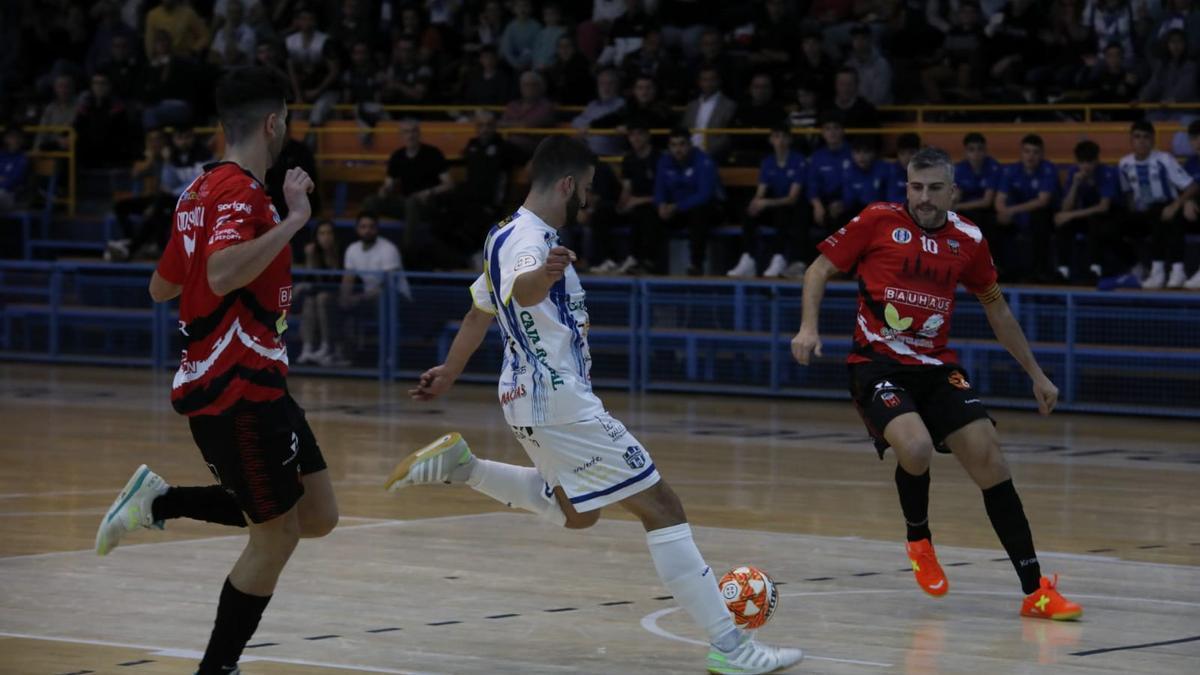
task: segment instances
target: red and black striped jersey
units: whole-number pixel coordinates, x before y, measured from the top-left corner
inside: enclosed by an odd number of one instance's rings
[[[954,212],[948,212],[945,225],[937,230],[924,230],[912,219],[903,203],[872,203],[843,228],[826,238],[817,248],[839,269],[846,273],[857,266],[859,301],[853,348],[848,358],[849,364],[879,361],[913,365],[937,365],[957,362],[957,354],[947,345],[957,286],[960,282],[987,303],[1000,294],[990,249],[979,228]]]
[[[179,324],[183,342],[180,366],[173,380],[171,399],[176,412],[189,416],[222,414],[242,404],[276,400],[286,393],[287,351],[282,337],[292,297],[291,250],[287,245],[254,281],[222,297],[212,292],[207,275],[207,261],[214,252],[255,239],[279,224],[280,219],[262,184],[234,162],[221,162],[205,166],[205,172],[188,186],[177,202],[170,241],[157,267],[160,277],[181,287]]]

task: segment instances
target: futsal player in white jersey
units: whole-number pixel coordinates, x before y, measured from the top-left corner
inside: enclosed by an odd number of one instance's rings
[[[471,286],[473,305],[461,324],[445,363],[425,372],[411,395],[426,402],[448,391],[486,335],[493,320],[499,323],[503,345],[503,369],[497,393],[507,421],[536,467],[531,468],[476,458],[458,433],[450,434],[403,459],[386,482],[389,490],[420,484],[463,483],[505,504],[533,512],[545,520],[574,530],[595,525],[603,507],[619,503],[642,521],[657,574],[683,608],[706,633],[711,644],[706,666],[712,673],[770,673],[800,662],[801,650],[764,646],[734,626],[713,574],[696,547],[680,501],[659,474],[648,451],[620,421],[609,415],[590,387],[589,323],[584,292],[572,264],[576,255],[558,243],[558,229],[573,223],[580,208],[585,206],[594,173],[595,156],[584,146],[564,136],[551,136],[538,145],[530,168],[531,190],[521,209],[491,229],[484,246],[484,272]]]

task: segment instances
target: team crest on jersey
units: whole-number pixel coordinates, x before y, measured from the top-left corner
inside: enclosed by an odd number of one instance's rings
[[[632,469],[640,469],[644,467],[646,462],[646,456],[643,450],[638,446],[629,446],[623,456],[624,461]]]
[[[912,234],[908,229],[901,227],[893,229],[892,237],[895,242],[901,244],[908,244],[912,239]]]
[[[901,401],[897,395],[889,391],[882,394],[881,399],[887,408],[895,408],[899,406]]]
[[[953,255],[959,255],[960,246],[958,240],[950,239],[946,242],[950,250]]]
[[[961,390],[968,390],[972,387],[960,371],[953,371],[948,377],[948,382],[953,386]]]

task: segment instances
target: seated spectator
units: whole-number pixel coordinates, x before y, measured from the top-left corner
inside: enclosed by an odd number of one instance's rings
[[[92,3],[89,11],[90,17],[97,21],[91,31],[91,38],[84,64],[88,73],[95,72],[110,58],[112,41],[118,36],[122,37],[128,47],[130,41],[137,42],[140,34],[121,20],[119,3],[115,0],[99,0]]]
[[[926,98],[930,103],[939,103],[945,100],[945,92],[948,88],[955,93],[959,99],[975,101],[981,98],[980,88],[984,77],[984,47],[986,40],[983,29],[983,17],[977,3],[970,1],[961,1],[954,15],[953,23],[946,26],[944,41],[933,63],[921,71],[921,80]],[[931,8],[938,3],[930,3]]]
[[[29,162],[24,146],[24,136],[19,126],[11,125],[5,128],[3,150],[0,150],[0,214],[8,213],[18,206],[28,185],[29,173]]]
[[[620,82],[618,72],[612,68],[604,68],[597,76],[597,91],[596,98],[587,104],[584,110],[571,121],[571,126],[582,132],[592,129],[614,129],[620,120],[620,114],[626,104],[625,99],[620,96]],[[585,139],[590,149],[598,156],[618,155],[623,149],[623,140],[619,135],[586,134]]]
[[[285,43],[289,66],[293,66],[302,72],[315,67],[322,61],[324,54],[324,47],[329,35],[317,29],[317,15],[311,7],[305,6],[300,9],[296,16],[295,25],[296,30],[286,38]]]
[[[545,70],[545,77],[548,83],[550,92],[555,101],[565,105],[584,105],[594,93],[593,79],[591,73],[591,68],[587,60],[577,49],[575,41],[570,36],[564,36],[558,39],[555,61]],[[510,95],[505,101],[512,100]]]
[[[871,137],[857,136],[851,143],[851,163],[846,169],[843,177],[842,202],[843,219],[847,221],[855,216],[872,203],[888,200],[889,187],[894,173],[892,166],[878,157],[877,141]]]
[[[706,28],[701,34],[697,56],[690,64],[689,69],[691,76],[686,82],[698,84],[704,70],[711,69],[715,70],[718,76],[718,88],[722,87],[731,92],[742,91],[742,81],[740,69],[733,58],[725,52],[721,32],[714,28]],[[678,98],[673,99],[668,96],[668,100],[684,100],[688,93],[686,89],[681,89],[678,93]],[[668,82],[663,84],[669,86]]]
[[[660,218],[670,230],[686,228],[690,242],[690,262],[687,272],[689,276],[701,275],[704,271],[710,230],[720,222],[722,193],[715,163],[703,150],[693,147],[687,128],[677,127],[671,131],[668,144],[668,153],[661,157],[656,172],[654,201]],[[666,240],[664,236],[657,245],[665,269]]]
[[[97,72],[92,75],[90,89],[84,96],[79,106],[74,126],[77,132],[76,149],[79,163],[86,168],[109,168],[127,166],[130,160],[130,149],[136,147],[130,114],[123,102],[113,98],[110,76],[103,72]]]
[[[315,156],[308,145],[292,136],[292,126],[289,112],[287,121],[288,135],[274,163],[267,171],[264,178],[264,183],[281,219],[288,217],[289,210],[283,191],[283,185],[287,170],[297,167],[303,169],[316,185],[319,185],[319,176]],[[315,190],[308,195],[313,217],[320,216],[322,209],[320,190]]]
[[[195,82],[199,75],[191,61],[172,54],[170,34],[159,30],[154,39],[154,48],[147,66],[144,88],[141,98],[143,104],[142,121],[143,128],[163,128],[192,124],[193,108],[195,101]]]
[[[897,161],[889,165],[889,177],[886,188],[886,200],[895,203],[904,203],[907,198],[907,166],[912,157],[922,147],[921,139],[918,134],[909,132],[901,134],[897,137],[896,145]]]
[[[958,202],[954,210],[981,228],[986,239],[991,243],[995,225],[994,201],[1002,166],[987,153],[986,138],[978,132],[971,132],[964,136],[963,143],[965,158],[955,165],[955,181],[958,192]]]
[[[774,100],[774,89],[771,77],[763,72],[752,76],[749,88],[749,100],[739,104],[733,126],[740,128],[772,129],[781,123],[787,115],[782,105]],[[762,137],[754,135],[735,136],[734,145],[736,152],[735,163],[751,165],[761,162],[761,154]]]
[[[829,110],[840,117],[845,128],[856,129],[876,128],[880,126],[878,113],[874,105],[863,98],[860,94],[858,71],[851,68],[843,68],[836,73],[834,91],[835,95]]]
[[[1096,58],[1103,58],[1103,52],[1107,46],[1115,43],[1120,45],[1127,60],[1126,66],[1130,66],[1135,53],[1133,39],[1137,23],[1131,3],[1126,0],[1087,0],[1081,18],[1081,23],[1091,29],[1096,39]]]
[[[749,60],[752,67],[770,76],[774,83],[786,90],[791,84],[796,73],[795,56],[798,51],[799,36],[796,18],[790,15],[787,5],[784,0],[766,0],[763,9],[754,22],[754,29]]]
[[[143,91],[146,72],[145,62],[141,54],[134,49],[130,37],[123,34],[113,35],[106,58],[101,59],[93,72],[103,71],[109,74],[115,95],[119,98],[130,103],[138,102]]]
[[[647,76],[639,76],[634,83],[631,97],[623,110],[622,126],[626,132],[636,125],[641,125],[647,129],[668,129],[673,126],[675,115],[666,104],[659,99],[657,85],[653,79]]]
[[[621,190],[615,212],[631,224],[628,253],[620,264],[609,256],[590,271],[594,273],[631,274],[665,272],[660,256],[665,225],[659,216],[654,200],[657,170],[662,153],[652,145],[648,125],[637,121],[627,123],[627,138],[630,149],[621,160]],[[611,237],[602,232],[594,232],[594,236],[611,242]]]
[[[1193,102],[1200,99],[1200,67],[1194,59],[1189,58],[1186,34],[1177,28],[1167,33],[1165,57],[1156,63],[1150,79],[1141,90],[1139,99],[1144,102],[1179,103]],[[1175,110],[1164,109],[1148,111],[1147,119],[1158,121],[1180,121],[1185,125],[1198,116],[1195,110]],[[1172,149],[1175,154],[1185,154],[1188,150],[1185,134],[1181,133],[1175,135]]]
[[[1139,95],[1141,79],[1136,68],[1127,68],[1125,64],[1126,60],[1120,43],[1112,43],[1104,49],[1103,56],[1089,69],[1083,71],[1081,86],[1091,92],[1088,101],[1102,103],[1125,103],[1133,100]]]
[[[1200,184],[1200,120],[1194,120],[1188,125],[1187,130],[1188,137],[1192,152],[1184,165],[1184,167],[1191,177]],[[1189,220],[1195,220],[1195,218],[1189,218]]]
[[[1160,15],[1157,26],[1148,32],[1145,53],[1152,58],[1159,59],[1163,58],[1167,35],[1173,30],[1182,30],[1186,35],[1189,47],[1188,56],[1193,59],[1200,58],[1200,8],[1191,0],[1163,0],[1164,10]]]
[[[809,32],[803,35],[801,39],[801,54],[798,61],[798,85],[805,87],[814,93],[819,101],[824,101],[834,95],[834,81],[839,68],[829,57],[825,51],[820,35]],[[857,82],[853,91],[857,92]]]
[[[241,0],[229,0],[223,18],[222,26],[215,34],[209,50],[208,62],[223,68],[228,68],[249,64],[254,60],[257,38],[252,27],[245,22],[245,11]]]
[[[383,90],[383,103],[409,105],[427,103],[429,99],[430,89],[433,72],[431,68],[420,60],[415,40],[412,36],[402,35],[393,44],[390,63],[385,70],[386,81]]]
[[[420,124],[415,118],[401,120],[400,131],[404,146],[393,152],[388,161],[387,176],[376,194],[364,200],[363,206],[366,211],[404,220],[403,250],[413,268],[432,266],[424,248],[431,243],[431,221],[435,215],[438,197],[454,189],[445,157],[438,148],[421,142]]]
[[[805,192],[812,209],[812,223],[827,234],[844,225],[843,181],[845,174],[852,161],[851,152],[845,141],[845,135],[842,120],[835,115],[828,115],[822,120],[821,135],[825,145],[811,154],[808,161]]]
[[[113,206],[113,212],[124,238],[108,241],[102,258],[106,261],[126,261],[132,256],[130,246],[139,233],[140,227],[156,216],[156,210],[165,209],[168,203],[173,210],[174,202],[169,195],[164,198],[160,195],[159,185],[165,160],[168,155],[164,131],[152,129],[145,134],[143,157],[133,163],[131,176],[135,183],[135,196],[116,201]],[[139,215],[140,221],[135,223],[132,218]]]
[[[503,217],[510,183],[510,173],[521,164],[521,152],[497,133],[497,120],[494,112],[483,110],[475,112],[476,136],[469,140],[463,152],[465,175],[463,183],[456,187],[450,206],[451,218],[447,221],[452,224],[435,230],[435,236],[443,242],[457,262],[456,267],[461,267],[472,254],[480,252],[488,230]]]
[[[803,274],[806,265],[803,261],[810,251],[807,241],[808,227],[803,216],[801,197],[806,176],[805,162],[802,156],[792,148],[792,137],[790,129],[786,124],[777,123],[771,127],[769,142],[772,152],[762,158],[756,192],[748,206],[743,224],[743,252],[736,266],[726,273],[731,277],[754,277],[759,273],[755,254],[760,250],[771,257],[762,275],[770,279],[786,275],[794,279]],[[772,227],[775,232],[773,237],[763,237],[760,228],[763,224]],[[789,267],[788,256],[797,261]]]
[[[625,12],[614,21],[608,35],[608,42],[597,58],[597,65],[622,68],[626,57],[640,48],[645,34],[650,27],[657,27],[657,23],[644,12],[642,0],[625,0]]]
[[[476,105],[503,105],[510,101],[515,94],[515,83],[509,71],[502,67],[496,48],[490,45],[485,45],[480,48],[478,56],[479,68],[473,69],[464,81],[462,98],[464,102]]]
[[[1017,271],[1018,278],[1044,283],[1061,282],[1054,273],[1051,252],[1055,200],[1059,193],[1057,170],[1053,164],[1044,159],[1044,142],[1040,136],[1031,133],[1021,140],[1021,160],[1003,167],[996,198],[997,227],[995,233],[999,240],[991,243],[1001,274]],[[1025,260],[1017,261],[1012,248],[1018,230],[1030,234],[1033,254],[1032,269],[1026,269]]]
[[[791,128],[816,129],[820,117],[816,92],[806,84],[802,84],[796,87],[796,102],[790,106],[787,122]],[[804,134],[797,143],[798,148],[804,152],[808,152],[813,145],[814,137],[808,134]]]
[[[1124,218],[1124,227],[1137,239],[1150,239],[1150,275],[1140,282],[1145,289],[1182,288],[1186,283],[1199,282],[1195,277],[1188,279],[1184,268],[1185,234],[1184,218],[1188,203],[1200,193],[1200,187],[1177,162],[1172,154],[1154,149],[1155,129],[1149,121],[1138,121],[1131,125],[1131,153],[1124,156],[1119,163],[1120,185],[1129,214]],[[1169,277],[1165,265],[1171,263]]]
[[[498,125],[501,128],[549,128],[556,125],[556,108],[554,103],[545,96],[545,80],[537,72],[527,71],[520,76],[520,97],[507,105]],[[541,137],[527,134],[513,134],[507,139],[527,156],[531,156],[533,151]]]
[[[209,32],[206,24],[189,3],[178,0],[163,0],[160,4],[149,11],[146,15],[144,29],[146,54],[151,58],[155,55],[154,40],[159,31],[165,31],[170,37],[174,56],[186,58],[200,58],[208,47],[209,41]]]
[[[622,65],[623,79],[628,82],[633,82],[642,77],[647,77],[656,83],[661,82],[669,87],[676,86],[681,75],[674,65],[674,59],[667,50],[663,41],[660,29],[655,26],[649,26],[645,32],[641,46],[626,56]]]
[[[289,60],[289,73],[297,102],[312,104],[307,120],[312,127],[321,126],[332,116],[334,109],[340,98],[341,91],[339,84],[343,68],[341,60],[340,49],[336,43],[326,40],[319,61],[298,63],[295,59]]]
[[[354,353],[358,351],[357,345],[362,336],[356,324],[365,317],[373,316],[382,321],[383,317],[379,315],[379,305],[384,285],[384,279],[380,272],[390,272],[403,270],[400,253],[394,244],[387,239],[379,236],[378,218],[372,211],[362,211],[356,217],[356,233],[359,239],[347,247],[344,255],[343,274],[339,294],[338,305],[343,314],[342,340],[334,345],[334,354],[328,365],[342,366],[351,364],[347,352]],[[354,341],[353,345],[347,345],[346,341]]]
[[[531,0],[516,0],[513,4],[514,17],[505,27],[500,39],[499,48],[502,57],[515,72],[522,72],[532,66],[533,53],[542,25],[532,17],[533,9]]]
[[[473,30],[463,38],[467,49],[489,46],[499,49],[501,37],[504,31],[504,9],[500,0],[487,0],[479,14]]]
[[[694,129],[728,128],[736,115],[738,105],[721,92],[721,80],[718,70],[709,66],[701,70],[698,78],[699,96],[688,104],[682,120],[683,126]],[[706,155],[717,161],[723,161],[731,150],[731,140],[728,135],[696,133],[692,137],[692,146],[706,151]]]
[[[531,66],[536,70],[544,71],[555,61],[558,39],[567,35],[567,28],[563,26],[561,9],[558,4],[551,2],[542,6],[543,25],[540,29],[533,43]]]
[[[596,261],[611,259],[613,248],[612,231],[617,222],[616,206],[621,192],[620,182],[609,164],[597,158],[594,164],[594,174],[587,202],[578,211],[575,221],[560,229],[561,243],[574,251],[581,252],[581,265],[585,269]]]
[[[855,70],[858,76],[858,93],[865,100],[874,106],[885,105],[892,102],[892,71],[891,66],[875,47],[870,29],[864,25],[859,25],[851,30],[851,52],[845,66]]]
[[[324,365],[331,365],[334,355],[333,349],[332,320],[336,293],[329,288],[335,279],[327,276],[319,276],[312,282],[304,284],[296,290],[303,298],[301,321],[302,350],[295,362],[299,364],[314,363]],[[332,271],[341,269],[343,260],[336,238],[334,223],[329,220],[322,220],[316,225],[314,239],[304,246],[304,267],[311,270]]]
[[[386,82],[386,77],[375,61],[369,43],[365,41],[357,41],[352,45],[348,67],[341,74],[341,101],[355,105],[355,119],[359,126],[368,129],[374,129],[379,121],[391,118],[383,107],[382,92]],[[364,145],[369,146],[374,142],[374,133],[363,133],[362,140]]]
[[[75,81],[70,75],[60,75],[54,78],[53,86],[54,98],[44,108],[38,124],[44,127],[49,126],[70,127],[74,125],[79,108],[79,102],[76,96]],[[69,149],[68,131],[59,132],[41,131],[35,136],[34,149],[45,151],[63,151]]]
[[[1085,280],[1091,285],[1104,276],[1118,272],[1111,264],[1106,271],[1101,258],[1116,252],[1121,245],[1115,211],[1120,198],[1119,180],[1116,170],[1099,162],[1100,147],[1094,142],[1086,140],[1075,145],[1074,153],[1077,164],[1069,170],[1066,183],[1067,187],[1059,211],[1055,214],[1057,269],[1059,276],[1066,281],[1077,277],[1072,273],[1076,237],[1082,235],[1085,239],[1085,258],[1075,269],[1086,269],[1091,276]]]

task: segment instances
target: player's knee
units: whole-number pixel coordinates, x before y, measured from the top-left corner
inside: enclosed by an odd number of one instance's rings
[[[663,479],[647,491],[652,497],[652,503],[655,508],[655,514],[658,520],[667,521],[678,523],[686,522],[686,515],[681,501],[675,492]]]
[[[301,526],[301,538],[318,538],[323,537],[331,533],[336,527],[339,521],[339,515],[335,507],[311,515],[302,521]]]
[[[255,525],[251,528],[249,546],[261,557],[286,561],[295,549],[301,537],[301,525],[296,513],[289,513],[267,522]]]
[[[892,445],[904,469],[914,475],[923,474],[930,464],[934,451],[934,444],[928,435],[904,439]]]
[[[599,509],[582,513],[574,512],[566,513],[566,518],[565,527],[568,529],[580,530],[589,528],[595,525],[600,518],[601,512]]]

